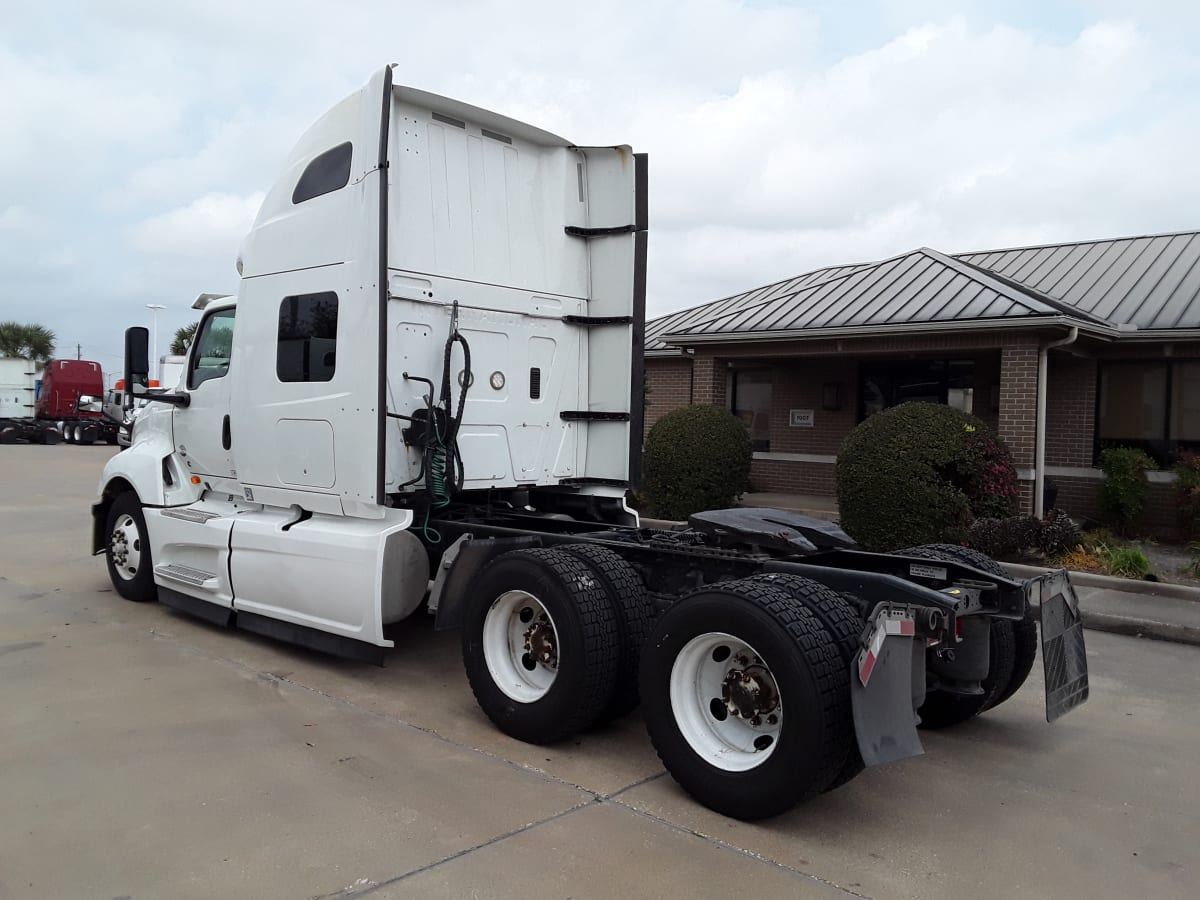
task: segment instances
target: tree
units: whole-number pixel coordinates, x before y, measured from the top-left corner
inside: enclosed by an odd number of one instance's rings
[[[36,324],[23,324],[13,321],[0,322],[0,356],[26,359],[42,363],[49,361],[54,355],[56,337],[53,332],[44,326]]]
[[[176,330],[169,349],[169,353],[173,355],[184,355],[195,336],[199,323],[195,321]]]

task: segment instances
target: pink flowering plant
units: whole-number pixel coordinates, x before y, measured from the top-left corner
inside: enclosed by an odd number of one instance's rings
[[[990,431],[968,423],[964,425],[962,445],[956,463],[956,482],[967,496],[973,513],[978,517],[1002,518],[1015,512],[1019,491],[1016,471],[1007,447]]]

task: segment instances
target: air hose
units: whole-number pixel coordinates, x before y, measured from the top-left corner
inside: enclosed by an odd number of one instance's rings
[[[458,302],[452,304],[449,334],[444,347],[441,395],[436,406],[432,398],[433,383],[425,379],[418,379],[430,384],[430,392],[426,397],[426,427],[424,435],[422,460],[428,503],[422,527],[422,531],[427,541],[435,544],[441,541],[441,535],[428,524],[431,511],[444,509],[449,506],[454,495],[462,490],[465,475],[457,440],[464,413],[467,394],[472,381],[470,349],[467,341],[458,330]],[[456,409],[454,403],[451,374],[452,354],[455,342],[461,345],[464,357],[464,365]]]

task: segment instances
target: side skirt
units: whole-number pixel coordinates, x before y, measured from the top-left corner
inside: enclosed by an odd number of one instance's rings
[[[159,602],[168,607],[206,621],[225,627],[232,627],[339,657],[383,666],[384,648],[303,626],[244,611],[239,612],[159,586],[158,591]]]
[[[173,609],[221,626],[228,627],[234,624],[235,614],[232,608],[220,606],[211,602],[199,599],[159,585],[158,590],[158,596],[159,602]]]
[[[293,623],[286,622],[246,611],[237,612],[234,624],[240,629],[344,658],[368,662],[382,667],[384,659],[384,648]]]

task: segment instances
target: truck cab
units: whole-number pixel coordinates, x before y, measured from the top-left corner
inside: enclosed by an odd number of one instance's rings
[[[412,613],[426,592],[430,562],[441,554],[430,518],[453,502],[501,502],[559,516],[585,509],[603,521],[635,523],[623,495],[637,475],[641,438],[640,362],[645,280],[645,160],[624,146],[580,147],[549,132],[458,101],[392,84],[390,67],[320,118],[296,145],[240,250],[238,297],[201,296],[199,326],[175,390],[137,396],[150,404],[138,419],[131,447],[108,463],[95,512],[97,552],[105,548],[114,503],[134,504],[145,525],[148,567],[115,566],[118,589],[165,600],[225,621],[234,615],[273,630],[278,622],[378,648],[389,646],[382,625]]]

